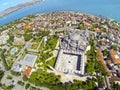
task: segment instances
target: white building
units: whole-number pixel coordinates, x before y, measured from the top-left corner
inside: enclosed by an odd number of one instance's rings
[[[2,44],[6,44],[8,39],[9,39],[8,31],[6,30],[7,31],[3,31],[0,35],[0,46]]]
[[[86,35],[86,30],[72,30],[74,31],[70,31],[69,33],[70,34],[66,36],[61,38],[62,39],[60,44],[60,48],[57,59],[55,66],[55,69],[64,73],[72,74],[83,75],[84,75],[85,67],[86,59],[87,59],[85,55],[87,47],[89,43],[89,35]]]

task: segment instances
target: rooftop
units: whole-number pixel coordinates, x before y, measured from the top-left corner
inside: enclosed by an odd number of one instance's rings
[[[18,63],[14,63],[11,69],[12,70],[16,72],[21,72],[22,69],[20,64]]]
[[[62,38],[61,47],[61,48],[65,49],[69,49],[79,51],[83,50],[82,51],[86,50],[87,45],[88,47],[88,43],[89,39],[88,41],[89,37],[89,34],[87,30],[81,30],[73,29],[75,30],[70,30],[69,33],[70,34]]]
[[[107,63],[110,64],[113,62],[111,60],[107,60]]]
[[[105,70],[105,71],[109,72],[107,67],[105,63],[104,64],[104,59],[103,54],[99,48],[97,52],[98,56],[98,59],[103,66]]]
[[[26,75],[28,77],[29,76],[32,69],[32,67],[28,66],[25,72],[24,71],[24,75]]]
[[[26,54],[23,60],[20,61],[21,66],[22,65],[24,65],[28,66],[33,67],[37,58],[37,56],[36,55]]]
[[[115,64],[120,64],[120,57],[115,55],[117,55],[117,52],[114,50],[112,48],[109,52],[112,59],[112,62]]]

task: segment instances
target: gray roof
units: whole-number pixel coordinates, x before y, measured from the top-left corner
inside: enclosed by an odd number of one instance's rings
[[[20,72],[21,70],[21,65],[20,64],[15,62],[12,67],[11,70],[15,71],[16,72]]]
[[[26,54],[23,60],[20,61],[21,66],[22,65],[26,65],[32,67],[33,67],[37,58],[37,56],[36,55]]]

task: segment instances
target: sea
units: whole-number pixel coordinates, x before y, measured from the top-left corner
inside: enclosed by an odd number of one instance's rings
[[[94,15],[99,16],[103,16],[108,17],[114,19],[118,21],[120,21],[120,0],[43,0],[45,1],[41,2],[35,4],[21,9],[11,13],[1,18],[0,19],[0,26],[1,26],[10,22],[14,20],[16,20],[25,16],[32,14],[46,13],[60,11],[72,11],[85,13]],[[31,0],[0,0],[0,12],[4,11],[4,10],[17,5],[23,3],[30,1]]]

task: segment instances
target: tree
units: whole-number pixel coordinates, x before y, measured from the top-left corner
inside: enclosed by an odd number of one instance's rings
[[[93,62],[87,62],[86,67],[86,73],[91,74],[93,74],[95,71],[94,66],[95,66]]]
[[[106,48],[103,52],[103,56],[108,56],[108,52]]]
[[[25,85],[25,89],[28,89],[30,86],[30,84],[28,83]]]
[[[15,76],[19,76],[22,75],[18,72],[11,71],[11,74]]]
[[[7,42],[11,44],[12,44],[12,43],[14,40],[14,34],[13,36],[10,32],[9,37],[9,38]]]
[[[27,76],[24,76],[21,78],[25,81],[27,81],[28,80]]]
[[[60,78],[60,76],[57,76],[53,73],[47,73],[46,71],[38,70],[37,71],[32,73],[29,79],[29,82],[34,84],[38,86],[45,86],[46,84],[46,87],[54,88],[55,85],[55,87],[61,85]],[[54,89],[53,88],[53,90],[54,90]]]
[[[4,49],[3,49],[0,54],[2,60],[5,70],[9,70],[10,68],[7,63],[6,58],[5,60],[5,55],[4,54],[6,50]]]
[[[112,90],[119,90],[120,89],[120,85],[118,83],[112,82],[114,83],[111,83]]]
[[[33,38],[32,33],[30,34],[24,34],[24,37],[25,41],[28,41]]]
[[[4,71],[0,70],[0,82],[1,80],[4,75]]]
[[[117,50],[118,46],[119,45],[116,44],[112,45],[112,49]]]

